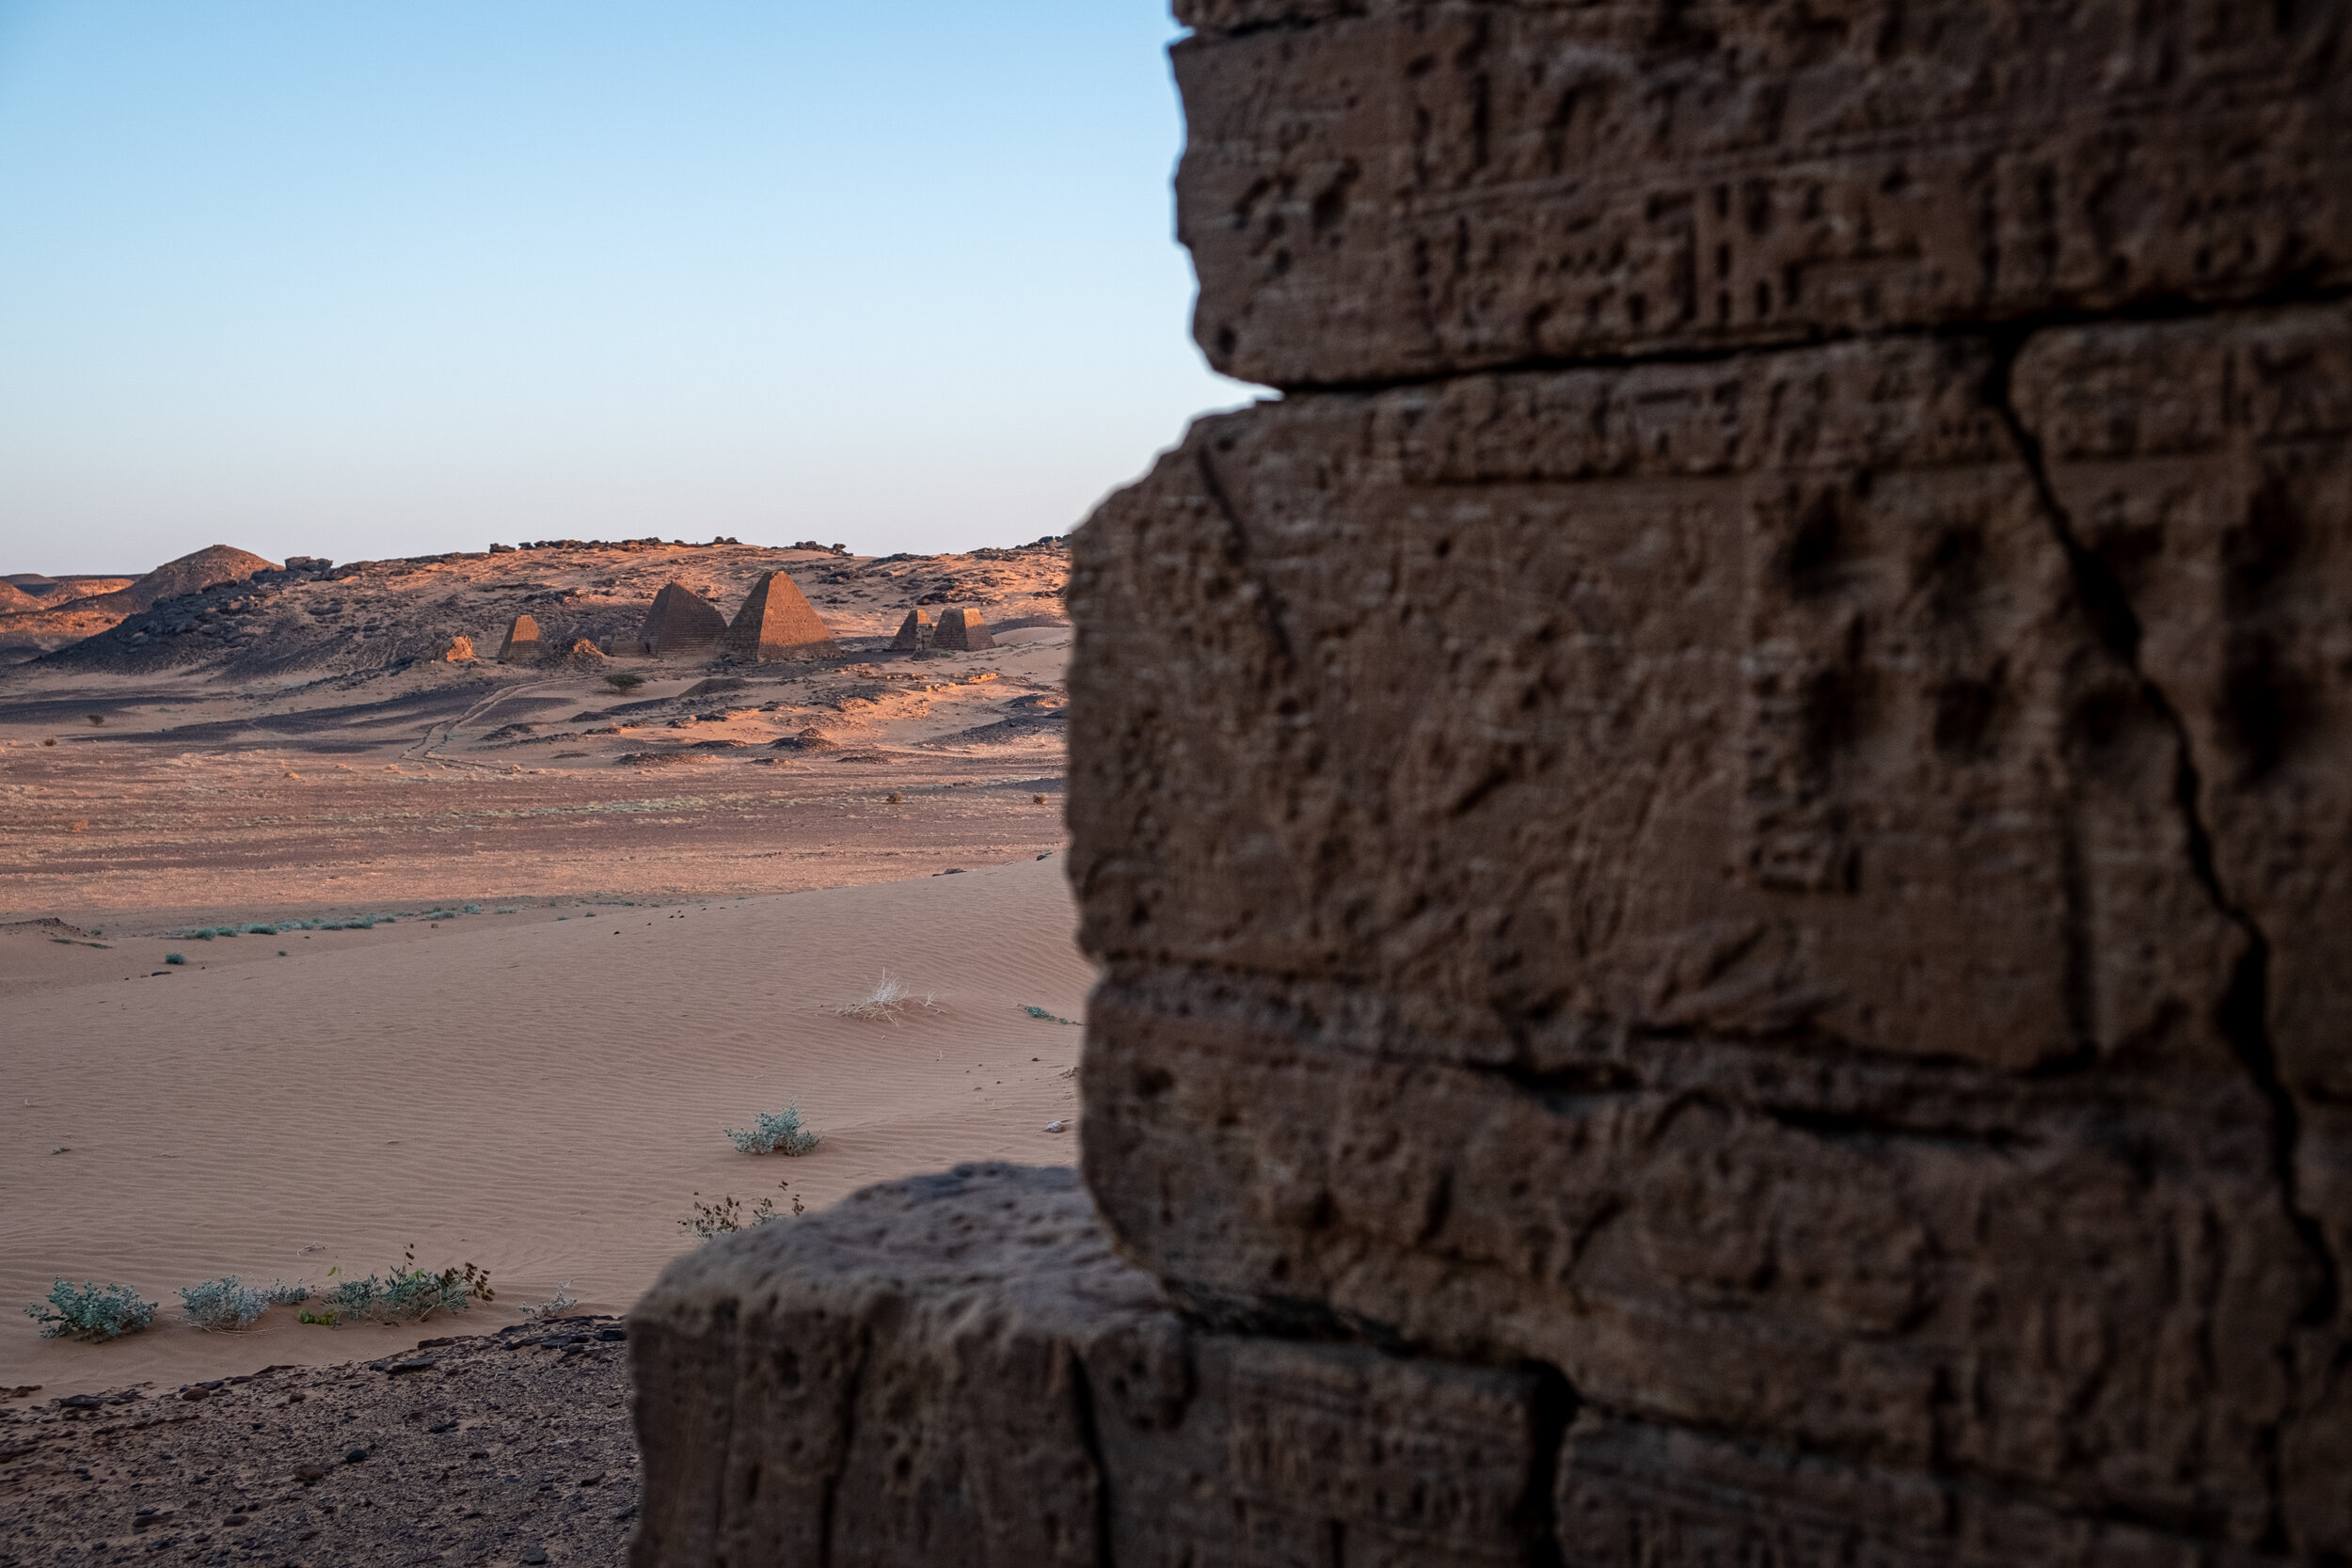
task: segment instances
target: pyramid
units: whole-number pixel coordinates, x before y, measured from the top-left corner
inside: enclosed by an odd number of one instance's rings
[[[543,651],[540,630],[534,617],[526,613],[516,616],[510,626],[498,657],[501,663],[532,662],[538,658]]]
[[[788,576],[782,571],[765,573],[746,599],[722,640],[728,651],[764,660],[810,657],[834,651],[836,644],[833,635]]]
[[[985,623],[977,610],[961,608],[942,610],[932,640],[935,648],[971,651],[994,647],[994,641]]]
[[[710,652],[728,628],[725,618],[716,606],[673,579],[655,596],[639,636],[654,657]]]
[[[921,608],[911,609],[890,645],[893,650],[901,651],[914,650],[929,645],[935,623]]]

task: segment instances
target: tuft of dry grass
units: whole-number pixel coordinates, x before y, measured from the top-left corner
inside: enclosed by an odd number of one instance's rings
[[[827,1009],[836,1016],[899,1024],[907,1015],[941,1010],[934,992],[917,993],[913,988],[885,970],[879,983],[866,997]]]

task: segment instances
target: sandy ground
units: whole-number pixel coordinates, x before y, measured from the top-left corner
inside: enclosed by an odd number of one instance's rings
[[[644,661],[630,671],[645,684],[618,692],[598,671],[545,673],[425,664],[370,678],[284,687],[225,684],[206,677],[110,677],[21,672],[0,693],[0,920],[56,915],[85,926],[157,931],[243,915],[257,920],[516,899],[736,895],[898,878],[1033,854],[1060,842],[1062,676],[1068,627],[1009,631],[1002,647],[977,654],[845,656],[817,667],[757,667],[737,673]]]
[[[413,1244],[420,1264],[480,1263],[499,1291],[463,1327],[496,1328],[568,1280],[587,1309],[620,1310],[690,1239],[678,1227],[699,1195],[821,1205],[870,1181],[978,1158],[1048,1164],[1072,1157],[1073,1135],[1043,1131],[1073,1111],[1078,1029],[1032,1018],[1026,1006],[1078,1019],[1091,974],[1073,949],[1072,902],[1055,854],[952,876],[725,901],[483,914],[434,924],[177,943],[188,965],[150,964],[162,943],[143,938],[101,950],[21,932],[0,945],[48,950],[57,967],[8,998],[5,1090],[0,1095],[0,1303],[32,1302],[56,1276],[125,1282],[168,1308],[154,1330],[103,1346],[40,1339],[27,1317],[0,1318],[0,1386],[42,1384],[43,1395],[377,1356],[415,1341],[417,1329],[301,1326],[282,1308],[245,1334],[208,1334],[177,1323],[177,1288],[223,1275],[307,1280],[388,1269]],[[739,1155],[721,1130],[796,1102],[825,1143],[801,1158]],[[870,991],[886,970],[938,1000],[894,1025],[828,1012]]]
[[[498,1291],[455,1331],[496,1331],[568,1282],[585,1310],[620,1311],[691,1238],[679,1227],[700,1198],[816,1208],[867,1182],[974,1159],[1066,1162],[1078,1031],[1023,1009],[1079,1019],[1091,973],[1074,950],[1061,857],[1063,671],[1072,633],[1054,619],[1066,556],[1057,548],[870,562],[813,556],[796,567],[844,647],[812,661],[565,660],[521,667],[384,657],[367,650],[431,643],[435,615],[494,627],[514,599],[543,616],[633,619],[661,581],[698,571],[728,595],[790,552],[727,548],[624,552],[576,548],[379,564],[347,579],[282,582],[177,642],[212,648],[211,663],[17,665],[0,676],[0,1390],[41,1385],[30,1401],[373,1358],[415,1343],[418,1327],[305,1326],[282,1307],[245,1334],[205,1334],[181,1323],[178,1289],[225,1275],[322,1284],[416,1262],[486,1268]],[[41,1338],[23,1310],[58,1277],[127,1284],[164,1307],[155,1329],[101,1347]],[[985,651],[891,651],[886,633],[926,597],[1037,620]],[[741,1156],[721,1132],[796,1102],[825,1141],[803,1158]],[[889,972],[938,1002],[894,1025],[834,1016]],[[264,657],[291,617],[350,667]],[[390,915],[363,930],[291,926]]]

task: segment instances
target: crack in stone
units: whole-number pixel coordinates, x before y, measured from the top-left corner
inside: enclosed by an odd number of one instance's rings
[[[2015,363],[2038,327],[2021,326],[1987,335],[1994,357],[1984,395],[2007,428],[2020,454],[2053,537],[2067,560],[2076,589],[2103,641],[2137,681],[2139,694],[2170,731],[2175,748],[2174,797],[2187,840],[2192,872],[2213,907],[2240,932],[2246,942],[2217,1019],[2233,1053],[2270,1111],[2273,1172],[2287,1222],[2314,1264],[2318,1278],[2298,1322],[2303,1327],[2333,1322],[2340,1305],[2340,1269],[2321,1223],[2301,1202],[2297,1166],[2301,1109],[2280,1075],[2267,1025],[2270,942],[2257,920],[2224,886],[2201,807],[2201,782],[2190,732],[2177,704],[2140,663],[2142,623],[2117,574],[2082,542],[2050,476],[2043,446],[2014,404],[2012,380]],[[2276,1453],[2285,1413],[2263,1433],[2270,1512],[2269,1544],[2284,1545],[2283,1503]],[[2293,1384],[2294,1348],[2289,1342],[2277,1350]]]
[[[1079,1444],[1096,1476],[1092,1525],[1095,1536],[1093,1559],[1096,1568],[1115,1568],[1116,1559],[1113,1529],[1114,1507],[1111,1493],[1111,1473],[1102,1445],[1091,1382],[1082,1356],[1073,1350],[1066,1353],[1066,1362],[1073,1384],[1073,1400]]]
[[[834,1559],[834,1537],[838,1497],[842,1482],[850,1467],[858,1427],[858,1413],[865,1379],[874,1355],[870,1332],[859,1336],[856,1362],[848,1380],[840,1409],[840,1461],[826,1477],[819,1503],[818,1538],[818,1568],[829,1568]]]

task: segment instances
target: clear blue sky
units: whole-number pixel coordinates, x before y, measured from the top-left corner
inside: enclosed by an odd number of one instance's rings
[[[1183,133],[1164,51],[1174,31],[1162,0],[0,0],[0,571],[133,571],[209,543],[353,560],[564,536],[843,540],[861,551],[961,548],[1067,531],[1105,490],[1138,474],[1195,413],[1252,395],[1208,372],[1187,336],[1192,274],[1171,237],[1168,178]]]

